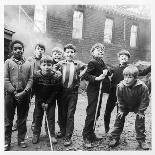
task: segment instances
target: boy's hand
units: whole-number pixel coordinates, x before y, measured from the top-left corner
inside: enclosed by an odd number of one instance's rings
[[[42,108],[46,111],[48,107],[48,104],[42,103]]]
[[[103,75],[106,76],[108,72],[108,69],[104,69],[103,71]]]
[[[100,81],[104,79],[105,77],[104,73],[103,75],[102,73],[100,76],[95,78],[96,81]]]
[[[16,93],[15,95],[15,99],[16,99],[19,104],[23,98],[26,94],[26,93],[27,92],[23,91],[19,93]]]
[[[145,117],[144,113],[143,112],[139,112],[138,111],[137,116],[139,116],[140,119],[144,119]]]
[[[124,113],[120,111],[119,110],[117,115],[119,119],[120,118],[121,119],[122,118]]]

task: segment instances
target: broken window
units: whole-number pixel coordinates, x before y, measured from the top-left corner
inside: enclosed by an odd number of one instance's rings
[[[136,46],[137,35],[137,31],[138,27],[136,25],[132,25],[131,28],[130,41],[130,46],[135,48]]]
[[[112,39],[112,34],[113,24],[113,20],[109,18],[107,18],[105,22],[104,35],[104,42],[109,43],[111,43]]]
[[[73,20],[73,27],[72,38],[77,39],[82,39],[82,35],[83,21],[83,13],[79,11],[74,11]]]

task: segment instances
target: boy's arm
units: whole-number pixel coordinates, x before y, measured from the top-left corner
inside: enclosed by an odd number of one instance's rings
[[[120,111],[123,112],[124,112],[125,109],[123,95],[123,90],[121,86],[119,85],[121,84],[118,84],[116,89],[117,103]]]
[[[92,75],[92,74],[95,70],[94,63],[90,61],[88,64],[87,68],[84,75],[83,76],[83,77],[86,81],[93,82],[95,81],[96,76]]]
[[[148,89],[146,85],[143,85],[142,89],[140,90],[142,90],[141,101],[140,105],[138,109],[138,113],[144,113],[144,112],[147,108],[149,105],[150,100],[149,93]]]
[[[4,70],[4,87],[8,92],[12,93],[16,90],[15,89],[11,83],[10,81],[9,68],[9,60],[7,60],[5,61]]]
[[[29,74],[29,78],[26,86],[24,90],[27,92],[30,91],[31,87],[32,89],[33,81],[33,74],[32,67],[30,65]]]

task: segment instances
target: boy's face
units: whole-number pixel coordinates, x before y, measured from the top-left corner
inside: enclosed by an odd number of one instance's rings
[[[24,50],[21,44],[17,43],[13,45],[13,47],[12,51],[15,59],[20,60],[22,58],[24,51]]]
[[[50,63],[44,62],[42,63],[41,63],[40,67],[43,75],[47,75],[50,74],[52,68],[52,64]]]
[[[92,54],[94,57],[103,58],[104,54],[104,51],[100,48],[95,48]]]
[[[36,58],[41,59],[42,55],[45,51],[44,48],[42,48],[38,46],[37,46],[34,53]]]
[[[55,62],[60,62],[58,61],[62,60],[62,53],[60,52],[55,51],[54,53],[53,51],[52,57]]]
[[[64,52],[64,56],[67,61],[70,61],[74,59],[75,55],[75,53],[73,49],[66,49]]]
[[[129,58],[127,55],[120,55],[118,58],[120,64],[123,64],[128,62]]]
[[[131,86],[136,80],[133,75],[130,75],[126,74],[128,75],[124,75],[124,82],[125,82],[127,86]]]

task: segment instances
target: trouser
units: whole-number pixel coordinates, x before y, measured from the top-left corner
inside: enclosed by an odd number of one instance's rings
[[[93,128],[95,119],[95,115],[97,106],[99,91],[100,90],[95,90],[88,85],[87,89],[88,105],[86,111],[86,117],[85,124],[82,135],[83,135],[83,139],[86,139],[91,140],[94,134],[94,130]],[[97,120],[100,115],[100,112],[102,100],[103,92],[101,92],[99,100],[99,104],[97,114]]]
[[[56,101],[57,100],[58,114],[58,124],[61,132],[64,132],[62,131],[63,129],[63,111],[62,107],[63,109],[62,104],[62,91],[60,90],[57,95]]]
[[[110,90],[109,96],[107,102],[104,115],[104,122],[105,128],[109,128],[110,121],[111,115],[112,112],[115,106],[117,101],[116,92],[116,87],[112,87]]]
[[[35,111],[35,124],[33,134],[40,136],[42,124],[42,122],[44,114],[44,109],[42,107],[42,103],[47,103],[45,102],[44,102],[41,100],[36,96],[35,100],[36,104]],[[53,94],[53,98],[50,104],[48,104],[48,107],[46,111],[45,111],[46,113],[48,124],[51,136],[55,136],[55,112],[56,100],[56,96],[57,95]]]
[[[29,95],[26,95],[19,104],[14,97],[14,95],[10,94],[6,94],[5,97],[5,143],[11,143],[11,139],[12,131],[13,121],[15,113],[16,106],[17,108],[17,121],[18,137],[18,142],[24,141],[27,130],[26,123],[28,114],[30,98],[29,99]]]
[[[118,115],[119,114],[117,114],[114,126],[114,129],[111,133],[112,138],[119,140],[120,138],[120,136],[123,130],[125,121],[125,117],[127,116],[128,112],[127,112],[125,113],[124,114],[122,118],[119,118]],[[139,117],[137,114],[136,117],[135,124],[136,138],[138,142],[140,140],[145,141],[145,136],[146,138],[145,131],[145,117],[143,118],[139,118]]]
[[[65,137],[71,138],[73,133],[74,127],[74,116],[76,108],[78,96],[78,88],[73,89],[71,88],[64,88],[63,91],[62,101],[63,113],[63,121],[62,130],[65,135]]]

